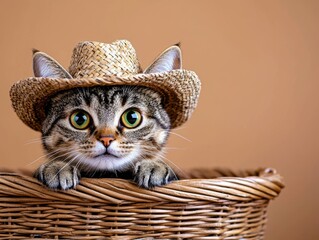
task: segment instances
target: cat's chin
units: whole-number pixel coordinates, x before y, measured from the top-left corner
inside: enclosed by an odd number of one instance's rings
[[[81,160],[80,163],[86,166],[91,169],[96,170],[106,170],[111,171],[118,170],[122,170],[135,161],[139,154],[139,151],[135,151],[124,157],[119,157],[109,154],[105,154],[92,158],[86,158]]]

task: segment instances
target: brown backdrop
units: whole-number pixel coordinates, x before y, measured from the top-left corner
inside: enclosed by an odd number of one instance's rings
[[[134,45],[143,66],[147,66],[159,52],[170,45],[181,41],[185,68],[196,71],[202,80],[202,91],[198,108],[190,121],[175,132],[190,140],[190,142],[174,134],[170,138],[168,158],[178,166],[184,169],[195,167],[230,167],[234,169],[266,167],[276,168],[285,178],[287,186],[280,197],[271,203],[267,233],[267,239],[319,239],[318,222],[319,93],[319,46],[319,6],[316,1],[125,1],[33,1],[1,0],[0,8],[1,53],[0,57],[1,79],[1,167],[35,169],[42,160],[34,161],[42,155],[40,143],[35,141],[41,136],[21,123],[11,108],[8,93],[10,86],[16,81],[32,75],[31,60],[31,48],[37,48],[50,54],[67,67],[75,43],[84,40],[111,42],[117,39],[129,39]]]

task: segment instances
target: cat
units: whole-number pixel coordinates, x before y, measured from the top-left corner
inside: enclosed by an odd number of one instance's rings
[[[140,187],[149,189],[158,186],[164,185],[178,178],[170,166],[163,161],[164,150],[170,131],[170,119],[161,103],[161,96],[155,91],[143,86],[97,86],[85,88],[76,88],[60,92],[49,99],[45,106],[46,117],[42,125],[42,146],[48,158],[35,172],[34,176],[50,189],[60,189],[65,190],[74,188],[79,184],[81,177],[117,177],[132,180]],[[70,74],[53,59],[44,53],[35,51],[33,61],[34,75],[38,77],[53,77],[72,78]],[[179,46],[173,46],[161,54],[143,73],[150,73],[168,71],[175,69],[181,69],[181,58]]]

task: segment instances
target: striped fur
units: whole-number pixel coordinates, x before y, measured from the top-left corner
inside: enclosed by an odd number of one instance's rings
[[[136,86],[115,86],[101,87],[78,88],[62,92],[50,99],[46,106],[46,118],[42,126],[42,132],[43,146],[49,160],[37,170],[35,175],[39,180],[52,189],[66,189],[75,187],[82,176],[91,177],[120,177],[134,180],[141,187],[149,188],[165,184],[175,178],[175,174],[163,161],[163,148],[166,143],[170,129],[170,120],[161,103],[161,98],[158,93],[148,88]],[[91,124],[86,130],[77,130],[70,124],[70,117],[73,112],[80,109],[85,111],[91,115]],[[138,109],[142,116],[142,123],[134,129],[127,128],[122,125],[120,119],[122,114],[129,108]],[[107,148],[102,144],[100,139],[102,135],[114,135],[114,139]]]

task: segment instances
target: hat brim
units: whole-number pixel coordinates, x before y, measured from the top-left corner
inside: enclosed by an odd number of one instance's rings
[[[67,79],[45,78],[33,77],[19,81],[12,86],[10,90],[10,95],[13,107],[19,118],[27,125],[31,128],[37,131],[41,131],[42,127],[42,123],[45,118],[45,111],[44,109],[46,101],[52,96],[61,91],[81,87],[107,86],[118,85],[129,85],[144,86],[153,89],[161,94],[163,98],[163,104],[171,120],[171,128],[175,128],[181,125],[187,121],[196,107],[199,97],[201,84],[199,79],[194,71],[182,70],[173,70],[168,72],[145,74],[140,74],[122,77],[112,75],[101,78],[85,78]]]

